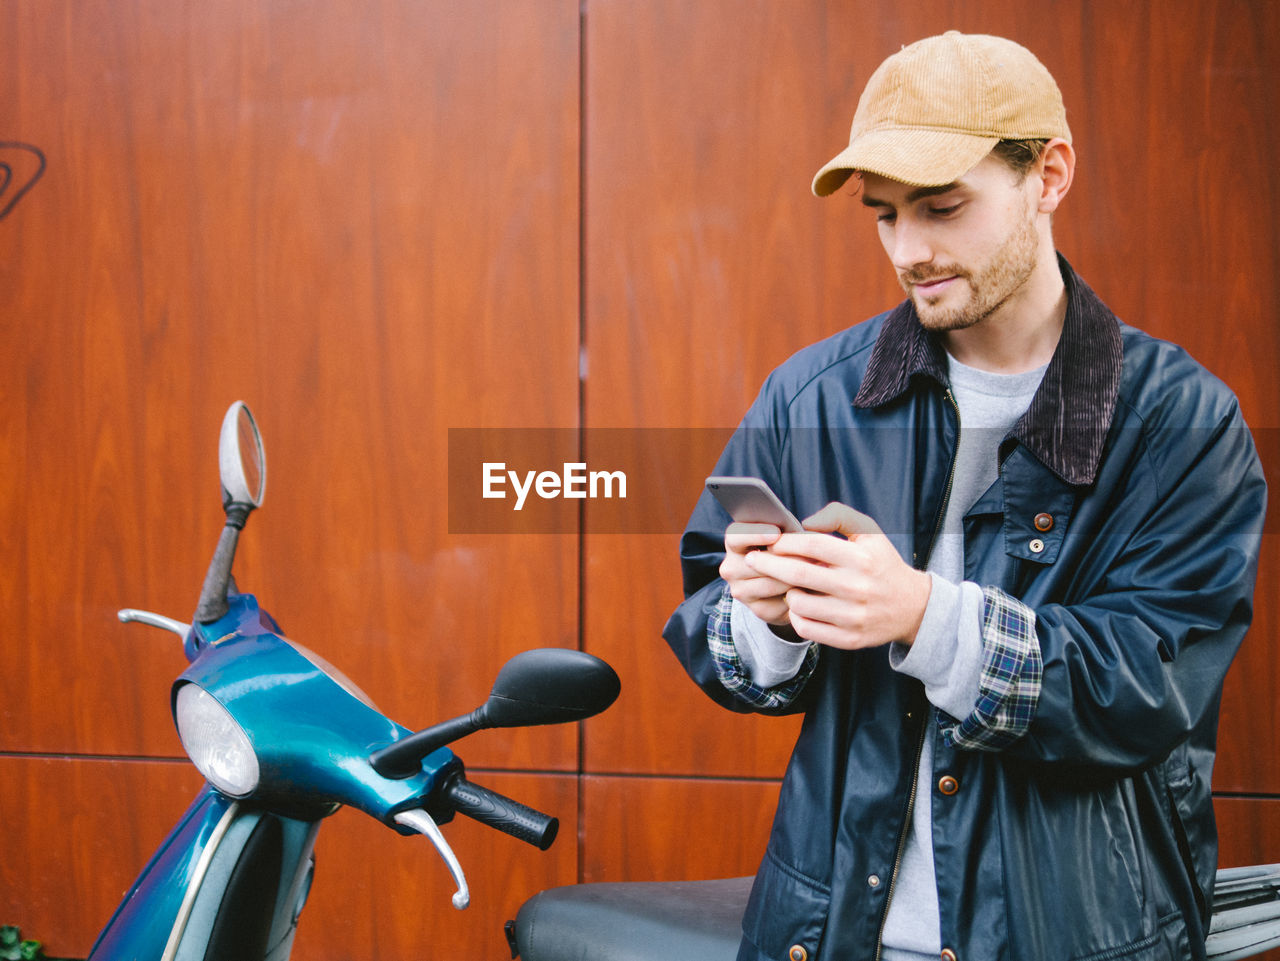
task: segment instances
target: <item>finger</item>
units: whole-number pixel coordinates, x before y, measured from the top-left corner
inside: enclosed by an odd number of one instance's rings
[[[719,570],[720,576],[728,585],[732,595],[739,600],[747,601],[782,596],[792,585],[761,575],[745,563],[744,555],[727,554],[721,564]]]
[[[792,610],[789,615],[791,626],[800,637],[825,646],[847,650],[854,650],[865,646],[857,635],[821,621],[808,619]]]
[[[819,511],[802,520],[803,526],[808,530],[824,532],[832,532],[838,530],[849,508],[838,502],[830,502]]]
[[[725,541],[726,549],[738,553],[744,553],[749,550],[772,545],[781,536],[781,529],[772,524],[734,522],[725,530]]]
[[[767,577],[749,564],[748,559],[759,551],[744,553],[729,552],[725,554],[719,567],[720,577],[727,582],[731,583],[753,579],[762,579]],[[791,585],[783,585],[783,591]]]
[[[897,558],[896,549],[884,534],[862,534],[848,540],[826,534],[810,534],[784,534],[770,548],[770,553],[777,556],[789,556],[806,559],[815,563],[836,567],[867,569],[868,565],[874,565],[878,552],[887,551]]]
[[[837,599],[825,594],[817,594],[796,588],[786,592],[785,598],[788,608],[793,612],[809,621],[822,623],[845,630],[857,630],[861,627],[858,609],[849,602]]]
[[[790,619],[789,610],[785,601],[774,599],[767,599],[762,601],[752,602],[744,602],[755,615],[768,624],[776,626],[789,625]]]
[[[729,589],[733,597],[746,603],[750,603],[772,599],[783,599],[792,586],[768,577],[754,577],[748,579],[744,579],[728,582]]]
[[[874,520],[867,515],[841,503],[832,502],[816,513],[805,519],[802,524],[806,529],[819,532],[838,533],[850,538],[862,535],[882,533]]]
[[[789,613],[785,597],[789,586],[768,578],[760,577],[752,577],[747,579],[729,580],[727,584],[730,593],[736,601],[743,603],[760,619],[772,625],[781,626],[789,624]]]
[[[775,579],[789,585],[821,593],[834,593],[839,585],[838,572],[833,568],[817,564],[803,558],[779,555],[768,550],[745,555],[744,564],[759,575]]]
[[[784,533],[770,548],[770,553],[775,556],[787,556],[833,566],[848,564],[857,554],[851,542],[825,533]]]

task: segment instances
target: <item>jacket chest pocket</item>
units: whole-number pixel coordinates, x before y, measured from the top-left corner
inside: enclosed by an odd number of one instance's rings
[[[975,502],[965,515],[965,579],[996,587],[1020,597],[1030,581],[1059,559],[1071,521],[1076,500],[1075,492],[1019,447],[1008,456],[995,483]]]

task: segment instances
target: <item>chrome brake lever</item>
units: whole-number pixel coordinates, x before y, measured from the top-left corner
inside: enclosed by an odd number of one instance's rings
[[[192,626],[162,615],[141,610],[127,608],[118,611],[117,616],[120,621],[124,623],[136,622],[163,629],[172,632],[185,639]]]
[[[459,862],[439,827],[427,812],[419,809],[402,811],[394,817],[394,821],[411,829],[425,836],[431,841],[446,864],[458,888],[451,900],[454,907],[459,910],[467,908],[470,900],[468,884]]]

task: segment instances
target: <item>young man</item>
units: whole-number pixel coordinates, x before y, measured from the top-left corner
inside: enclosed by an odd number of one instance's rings
[[[950,33],[905,47],[878,68],[859,102],[848,147],[818,173],[812,189],[826,196],[855,174],[885,250],[909,298],[895,309],[801,351],[771,374],[714,472],[761,477],[805,520],[806,534],[731,520],[704,494],[681,543],[687,596],[664,635],[693,678],[717,701],[737,711],[806,712],[748,910],[740,959],[1039,961],[1202,958],[1217,849],[1209,787],[1222,680],[1249,622],[1265,496],[1261,469],[1233,395],[1182,351],[1120,323],[1054,250],[1050,219],[1071,188],[1075,160],[1058,86],[1031,53],[1006,39]],[[871,515],[881,530],[867,534],[851,507]]]

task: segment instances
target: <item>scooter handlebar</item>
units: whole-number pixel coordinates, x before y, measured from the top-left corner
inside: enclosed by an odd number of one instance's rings
[[[548,849],[556,838],[559,824],[557,819],[541,813],[501,794],[469,781],[459,773],[451,778],[443,788],[442,795],[450,807],[462,814],[544,850]]]

